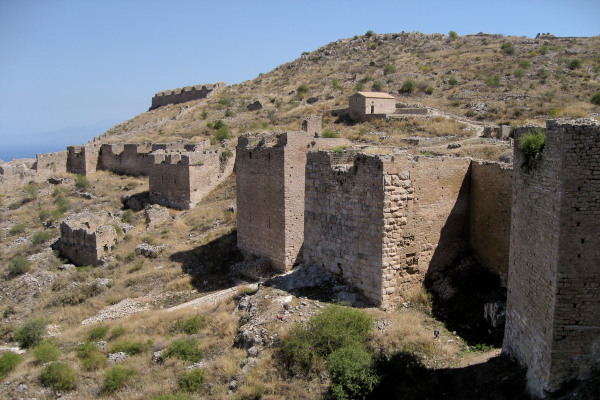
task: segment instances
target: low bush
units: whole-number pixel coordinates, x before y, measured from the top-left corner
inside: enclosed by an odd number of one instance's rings
[[[383,73],[384,71],[384,75],[387,75],[395,73],[397,71],[396,67],[392,64],[389,63],[385,65],[384,68]]]
[[[379,377],[376,372],[371,354],[360,347],[343,347],[330,354],[327,363],[327,369],[330,379],[329,393],[332,398],[338,400],[365,399],[374,389],[379,381]]]
[[[23,274],[27,272],[31,266],[31,262],[26,258],[22,256],[14,256],[9,262],[8,269],[9,275],[15,276]]]
[[[204,381],[205,375],[205,371],[198,368],[194,368],[188,372],[184,372],[179,378],[177,382],[179,389],[182,391],[190,393],[197,392],[201,388]]]
[[[76,175],[75,183],[75,187],[79,190],[83,191],[89,189],[91,185],[87,178],[85,176],[81,175],[77,174],[79,175]]]
[[[123,212],[121,217],[123,221],[124,222],[130,224],[134,223],[135,221],[135,214],[132,209],[128,209]]]
[[[92,341],[97,341],[105,337],[105,336],[110,328],[106,325],[102,324],[100,324],[90,329],[90,330],[87,335],[87,340]]]
[[[176,393],[174,394],[166,394],[157,396],[152,398],[152,400],[188,400],[192,399],[188,395],[180,393]]]
[[[372,329],[372,319],[363,311],[347,307],[333,305],[328,307],[313,317],[305,324],[294,326],[288,336],[282,342],[282,355],[284,363],[294,372],[308,372],[318,360],[328,357],[331,353],[343,347],[354,346],[363,347],[369,338],[369,333]]]
[[[94,344],[90,342],[85,342],[77,347],[76,353],[78,358],[81,360],[81,365],[84,370],[89,371],[94,371],[106,367],[107,363],[107,358],[105,354],[100,351],[98,347]]]
[[[370,88],[374,91],[378,92],[383,90],[383,86],[384,86],[382,82],[378,80],[375,80]]]
[[[146,342],[140,341],[132,341],[125,339],[114,343],[110,348],[110,352],[113,353],[120,352],[124,352],[131,356],[132,355],[143,353],[149,349],[151,345],[150,341]]]
[[[43,339],[46,335],[46,328],[48,324],[47,320],[43,318],[36,319],[32,319],[28,321],[20,328],[15,331],[13,335],[15,340],[19,343],[21,348],[30,348],[35,346],[39,344]]]
[[[77,374],[67,363],[58,361],[48,364],[41,372],[40,377],[41,383],[45,386],[58,391],[68,391],[76,388]]]
[[[600,91],[596,93],[591,97],[591,103],[596,105],[600,105]]]
[[[21,355],[15,353],[9,352],[5,352],[0,357],[0,380],[4,379],[9,374],[14,370],[23,359]]]
[[[457,77],[451,76],[448,81],[448,83],[452,86],[454,86],[458,84],[458,80],[455,78]]]
[[[417,86],[417,84],[414,80],[410,79],[406,79],[408,80],[405,80],[400,90],[401,92],[410,94],[414,92]]]
[[[298,86],[296,92],[297,90],[297,95],[301,98],[308,94],[310,90],[308,86],[306,84],[302,84]]]
[[[574,59],[570,61],[569,60],[568,67],[572,70],[574,70],[582,67],[582,61],[579,59]]]
[[[202,351],[198,348],[199,344],[198,340],[194,338],[181,338],[174,341],[167,349],[163,354],[164,358],[174,357],[186,361],[192,362],[194,363],[199,361],[203,357]]]
[[[454,38],[458,37],[457,32],[451,30],[450,32],[449,30],[449,37]]]
[[[58,361],[60,355],[60,351],[51,340],[45,340],[39,344],[33,349],[33,353],[34,359],[37,363],[45,363],[53,361]]]
[[[536,129],[531,132],[524,133],[519,140],[518,147],[523,155],[523,162],[521,166],[524,169],[528,170],[533,167],[538,156],[544,150],[546,136],[543,130],[539,129]]]
[[[324,138],[335,138],[339,137],[339,134],[337,132],[330,129],[325,129],[322,134],[321,136]]]
[[[526,74],[524,69],[520,68],[517,68],[514,72],[514,76],[518,78],[523,78],[525,75]]]
[[[365,87],[364,83],[363,83],[359,81],[359,82],[356,83],[354,89],[357,91],[363,91]]]
[[[173,330],[177,332],[187,334],[189,335],[197,333],[204,327],[205,320],[203,316],[198,315],[184,320],[177,320],[173,326]]]
[[[135,370],[119,365],[115,365],[108,370],[105,374],[104,381],[100,390],[105,393],[110,393],[115,391],[123,387],[128,380],[135,375]]]
[[[23,223],[18,223],[14,225],[9,229],[9,234],[12,235],[19,235],[26,232],[27,226],[27,225]]]
[[[126,328],[120,325],[118,326],[117,326],[112,329],[109,337],[108,340],[114,340],[121,336],[127,332]]]
[[[524,60],[519,63],[520,68],[527,69],[531,67],[531,62],[530,62],[526,60]]]
[[[373,30],[369,30],[365,33],[365,37],[369,38],[373,36],[375,34]]]
[[[499,75],[497,74],[492,74],[485,78],[485,82],[489,87],[496,88],[500,86],[501,79]]]
[[[508,55],[512,55],[515,53],[515,49],[513,45],[510,43],[503,43],[501,46],[501,50],[504,54]]]
[[[33,234],[32,239],[33,244],[37,245],[42,244],[46,242],[52,238],[52,234],[48,231],[38,231]]]

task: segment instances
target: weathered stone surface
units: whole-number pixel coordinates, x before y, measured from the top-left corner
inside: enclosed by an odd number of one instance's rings
[[[506,303],[502,302],[494,302],[490,303],[486,303],[484,306],[484,318],[495,328],[504,325],[505,321],[506,313]]]
[[[168,104],[177,104],[209,97],[219,92],[227,86],[224,82],[219,82],[214,84],[208,84],[191,86],[187,86],[181,89],[167,90],[157,93],[156,93],[152,99],[152,104],[149,111]]]
[[[165,247],[167,246],[164,245],[154,246],[145,242],[135,247],[135,253],[138,255],[142,255],[149,258],[157,258]]]
[[[85,265],[99,265],[104,254],[111,250],[116,243],[117,239],[117,235],[113,226],[111,225],[112,219],[107,212],[103,211],[93,213],[86,211],[73,215],[65,219],[60,225],[61,237],[59,246],[62,255],[70,260],[76,265],[80,266]]]
[[[263,106],[261,102],[257,100],[257,101],[254,102],[248,105],[246,108],[249,111],[255,111],[263,108]]]
[[[350,115],[357,121],[364,121],[373,116],[384,116],[394,114],[396,110],[396,105],[395,98],[387,93],[373,92],[357,92],[349,97],[349,103]]]
[[[151,229],[166,222],[171,220],[171,217],[167,208],[162,207],[157,205],[153,205],[145,210],[146,222],[146,228]]]
[[[503,352],[515,358],[528,368],[527,377],[529,390],[538,397],[555,390],[568,380],[588,378],[592,370],[600,368],[600,270],[597,265],[600,258],[600,125],[592,120],[548,120],[546,127],[546,139],[543,151],[532,169],[522,169],[523,155],[515,144],[515,167],[513,171],[513,197],[506,323]],[[527,128],[518,128],[515,135],[516,143]]]

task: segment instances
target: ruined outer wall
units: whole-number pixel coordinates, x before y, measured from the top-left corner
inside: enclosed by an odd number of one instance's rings
[[[506,286],[508,275],[512,194],[512,168],[505,164],[477,161],[473,161],[471,167],[470,213],[469,228],[469,246],[485,267],[499,275],[503,286]]]
[[[148,144],[103,144],[100,149],[99,156],[98,169],[108,170],[115,173],[135,176],[144,175],[148,175],[149,170],[153,164],[153,159],[149,154],[153,148]]]
[[[237,229],[238,248],[245,254],[268,258],[274,268],[282,271],[286,269],[285,238],[285,182],[284,147],[279,146],[261,147],[255,147],[251,146],[247,137],[239,137],[236,149],[236,167]]]
[[[560,121],[547,121],[547,139],[541,158],[534,169],[528,172],[521,169],[522,155],[515,145],[512,216],[506,326],[503,351],[528,367],[527,377],[530,391],[537,395],[557,389],[561,383],[571,379],[589,377],[592,368],[600,368],[600,270],[598,264],[600,257],[600,206],[597,199],[600,188],[600,131],[598,123],[580,120],[577,124]],[[518,139],[522,132],[516,133]]]
[[[84,175],[96,172],[98,163],[99,149],[99,143],[89,143],[82,146],[68,146],[67,149],[68,153],[67,158],[67,172]]]
[[[61,233],[60,248],[62,255],[78,266],[91,265],[98,265],[102,256],[113,247],[117,239],[117,235],[115,229],[110,225],[102,225],[108,222],[108,216],[105,211],[93,214],[77,215],[68,218],[61,223],[60,229]]]
[[[385,188],[389,195],[388,203],[391,208],[386,216],[386,225],[391,225],[395,228],[386,234],[389,244],[386,248],[387,256],[384,260],[384,286],[387,292],[386,304],[394,304],[405,300],[421,288],[426,276],[439,272],[465,254],[467,248],[469,205],[470,159],[446,157],[423,157],[397,156],[393,161],[385,164],[385,171],[391,183]]]
[[[41,182],[54,175],[59,175],[66,172],[67,151],[57,152],[42,154],[37,154],[36,159],[19,159],[4,163],[0,163],[0,193],[10,193],[24,186],[30,181]]]
[[[327,270],[339,275],[362,291],[366,297],[375,303],[382,303],[382,277],[381,273],[382,251],[384,189],[383,191],[383,162],[377,157],[361,155],[353,156],[349,153],[332,153],[320,151],[309,153],[307,157],[306,174],[304,247],[303,258],[311,263],[322,263]]]
[[[225,82],[220,82],[213,84],[197,85],[184,87],[183,89],[167,90],[162,92],[156,93],[152,99],[152,104],[149,111],[168,104],[176,104],[201,99],[209,97],[226,87]]]

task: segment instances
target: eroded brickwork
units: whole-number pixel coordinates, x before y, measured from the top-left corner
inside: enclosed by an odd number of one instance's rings
[[[552,120],[547,122],[545,149],[532,170],[520,168],[524,157],[515,145],[513,181],[513,197],[506,326],[503,351],[527,366],[528,386],[533,395],[542,396],[548,391],[555,391],[562,383],[575,378],[588,378],[592,370],[600,367],[600,235],[600,128],[597,122],[588,120],[568,121]],[[516,132],[517,143],[523,131]]]
[[[66,150],[61,152],[56,152],[36,155],[36,159],[19,159],[4,163],[0,163],[0,193],[9,193],[22,187],[31,181],[40,182],[46,180],[54,175],[60,175],[66,172],[67,154]]]
[[[466,251],[469,196],[468,185],[470,159],[413,157],[404,154],[392,156],[353,155],[349,153],[310,152],[307,160],[304,257],[307,262],[323,263],[326,269],[341,276],[358,288],[375,304],[392,305],[408,297],[421,286],[426,274],[441,270]]]
[[[96,172],[98,160],[100,145],[99,143],[93,142],[81,146],[77,145],[69,146],[67,148],[68,155],[67,156],[67,172],[84,175]]]
[[[62,255],[78,266],[93,265],[99,265],[101,262],[101,257],[113,248],[117,240],[117,233],[111,224],[111,219],[107,212],[102,211],[94,213],[84,212],[66,218],[61,224],[60,229],[61,233],[60,246],[60,250]]]
[[[152,99],[152,104],[149,111],[168,104],[176,104],[201,99],[209,97],[225,88],[226,84],[223,82],[219,82],[214,84],[209,83],[204,85],[187,86],[183,88],[179,88],[174,90],[167,90],[156,93]]]

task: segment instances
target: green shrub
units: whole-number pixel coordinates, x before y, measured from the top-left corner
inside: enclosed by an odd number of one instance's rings
[[[50,232],[46,231],[38,231],[33,234],[32,239],[33,244],[37,245],[42,244],[51,239],[52,238],[52,234]]]
[[[523,134],[519,140],[518,147],[523,155],[523,162],[521,167],[527,170],[531,169],[533,167],[538,156],[544,150],[546,136],[544,131],[541,129],[535,129],[534,131]]]
[[[375,34],[373,30],[369,30],[365,33],[365,37],[369,38],[373,36]]]
[[[572,70],[577,69],[582,67],[582,61],[579,59],[573,59],[568,63],[568,67]]]
[[[8,270],[9,274],[13,276],[20,275],[26,273],[29,269],[32,263],[26,258],[22,256],[15,256],[9,261]]]
[[[4,379],[9,374],[15,369],[20,362],[22,362],[23,358],[21,355],[15,353],[9,352],[5,352],[0,357],[0,380]]]
[[[343,347],[352,346],[364,346],[369,337],[369,333],[372,328],[372,321],[369,315],[363,311],[347,307],[332,305],[313,317],[305,324],[295,325],[288,336],[282,342],[282,353],[283,359],[290,369],[297,372],[310,370],[317,360],[327,357],[334,351]]]
[[[204,381],[205,375],[205,371],[199,368],[195,368],[188,372],[184,372],[179,378],[177,382],[180,390],[186,392],[190,393],[197,392],[201,388]]]
[[[343,90],[343,88],[340,84],[338,79],[333,79],[332,83],[332,87],[337,90]]]
[[[357,91],[363,91],[365,86],[364,83],[363,83],[359,81],[359,82],[356,83],[354,89]]]
[[[111,346],[110,351],[112,353],[120,352],[124,352],[131,356],[132,355],[139,354],[144,352],[148,350],[151,344],[150,342],[135,341],[131,341],[127,339],[125,339],[115,343]]]
[[[57,207],[56,212],[61,215],[70,210],[71,206],[69,199],[61,195],[56,198],[54,202]]]
[[[39,318],[37,319],[32,319],[28,321],[20,328],[15,331],[13,335],[15,340],[19,343],[21,348],[28,348],[33,347],[40,343],[46,335],[46,328],[48,324],[47,320],[43,318]]]
[[[202,110],[201,116],[202,120],[206,120],[208,116],[208,112],[205,110],[203,112]]]
[[[176,332],[188,334],[189,335],[197,333],[204,327],[204,322],[205,320],[203,316],[198,315],[184,320],[179,320],[175,322],[173,328]]]
[[[58,361],[60,355],[60,351],[51,340],[45,340],[36,346],[33,350],[33,355],[36,362],[40,363],[44,363],[54,361]]]
[[[108,363],[107,356],[98,350],[93,352],[92,352],[85,357],[81,359],[81,365],[84,370],[89,371],[93,371],[105,368]]]
[[[197,362],[201,359],[203,355],[201,351],[198,347],[200,342],[194,338],[181,338],[174,341],[163,354],[163,357],[167,358],[170,357],[174,357],[186,361],[193,362],[193,363]]]
[[[121,217],[124,222],[130,224],[134,223],[135,221],[135,215],[133,211],[134,210],[128,209],[123,212]]]
[[[382,82],[378,80],[375,80],[372,85],[371,87],[372,91],[377,91],[375,92],[382,91],[383,87],[384,86]]]
[[[323,131],[321,136],[324,138],[335,138],[339,137],[339,134],[335,131],[330,129],[326,129]]]
[[[384,66],[384,75],[387,75],[395,73],[397,69],[396,68],[393,64],[392,64],[389,63]]]
[[[82,175],[77,174],[76,177],[75,184],[75,188],[79,190],[85,190],[89,189],[91,185],[87,178],[83,175]]]
[[[448,83],[452,86],[454,86],[458,84],[458,80],[455,78],[457,77],[451,76],[448,81]]]
[[[549,50],[548,46],[545,45],[541,47],[539,51],[540,54],[543,55],[547,54]]]
[[[108,370],[105,374],[104,381],[101,388],[101,391],[107,393],[113,392],[123,387],[128,380],[135,375],[135,370],[119,365],[115,365]]]
[[[232,99],[228,96],[223,96],[219,99],[218,103],[221,105],[229,107],[232,103]]]
[[[598,105],[600,105],[600,91],[596,93],[591,97],[591,103]]]
[[[9,229],[9,234],[12,235],[19,235],[25,232],[27,227],[27,225],[23,223],[18,223],[14,225]]]
[[[433,86],[429,86],[425,89],[425,93],[429,95],[433,94],[433,93],[435,89]]]
[[[328,357],[327,364],[327,370],[331,381],[329,389],[329,393],[332,398],[338,400],[364,399],[373,391],[379,380],[379,378],[375,370],[371,354],[360,347],[344,347],[335,351]]]
[[[348,147],[341,145],[343,146],[338,146],[332,149],[332,152],[335,153],[343,153],[346,149]]]
[[[501,50],[504,54],[508,55],[512,55],[515,53],[515,49],[512,43],[503,43],[501,46]]]
[[[521,68],[517,68],[514,72],[515,77],[519,78],[523,78],[525,75],[525,70]]]
[[[30,182],[23,188],[23,192],[24,192],[27,199],[31,199],[32,200],[37,198],[38,194],[38,189],[34,182]]]
[[[310,91],[309,87],[305,84],[302,84],[297,87],[297,92],[298,96],[302,98],[303,97]]]
[[[489,86],[493,88],[499,87],[500,85],[501,79],[499,75],[497,74],[492,74],[494,75],[489,75],[489,76],[485,78],[485,83]]]
[[[41,372],[40,378],[43,385],[52,389],[59,391],[68,391],[76,388],[77,374],[67,363],[58,361],[48,364]]]
[[[229,127],[225,124],[218,128],[217,130],[213,136],[214,141],[219,142],[230,138],[230,131]]]
[[[108,340],[114,340],[126,333],[126,328],[120,325],[113,328],[109,337]]]
[[[450,32],[449,30],[449,36],[453,38],[454,38],[458,37],[457,32],[451,30]]]
[[[531,67],[531,62],[527,61],[528,60],[524,60],[519,64],[520,68],[527,69]]]
[[[411,94],[409,93],[413,93],[417,86],[417,85],[415,81],[411,79],[406,79],[408,80],[405,80],[400,90],[401,92]]]

